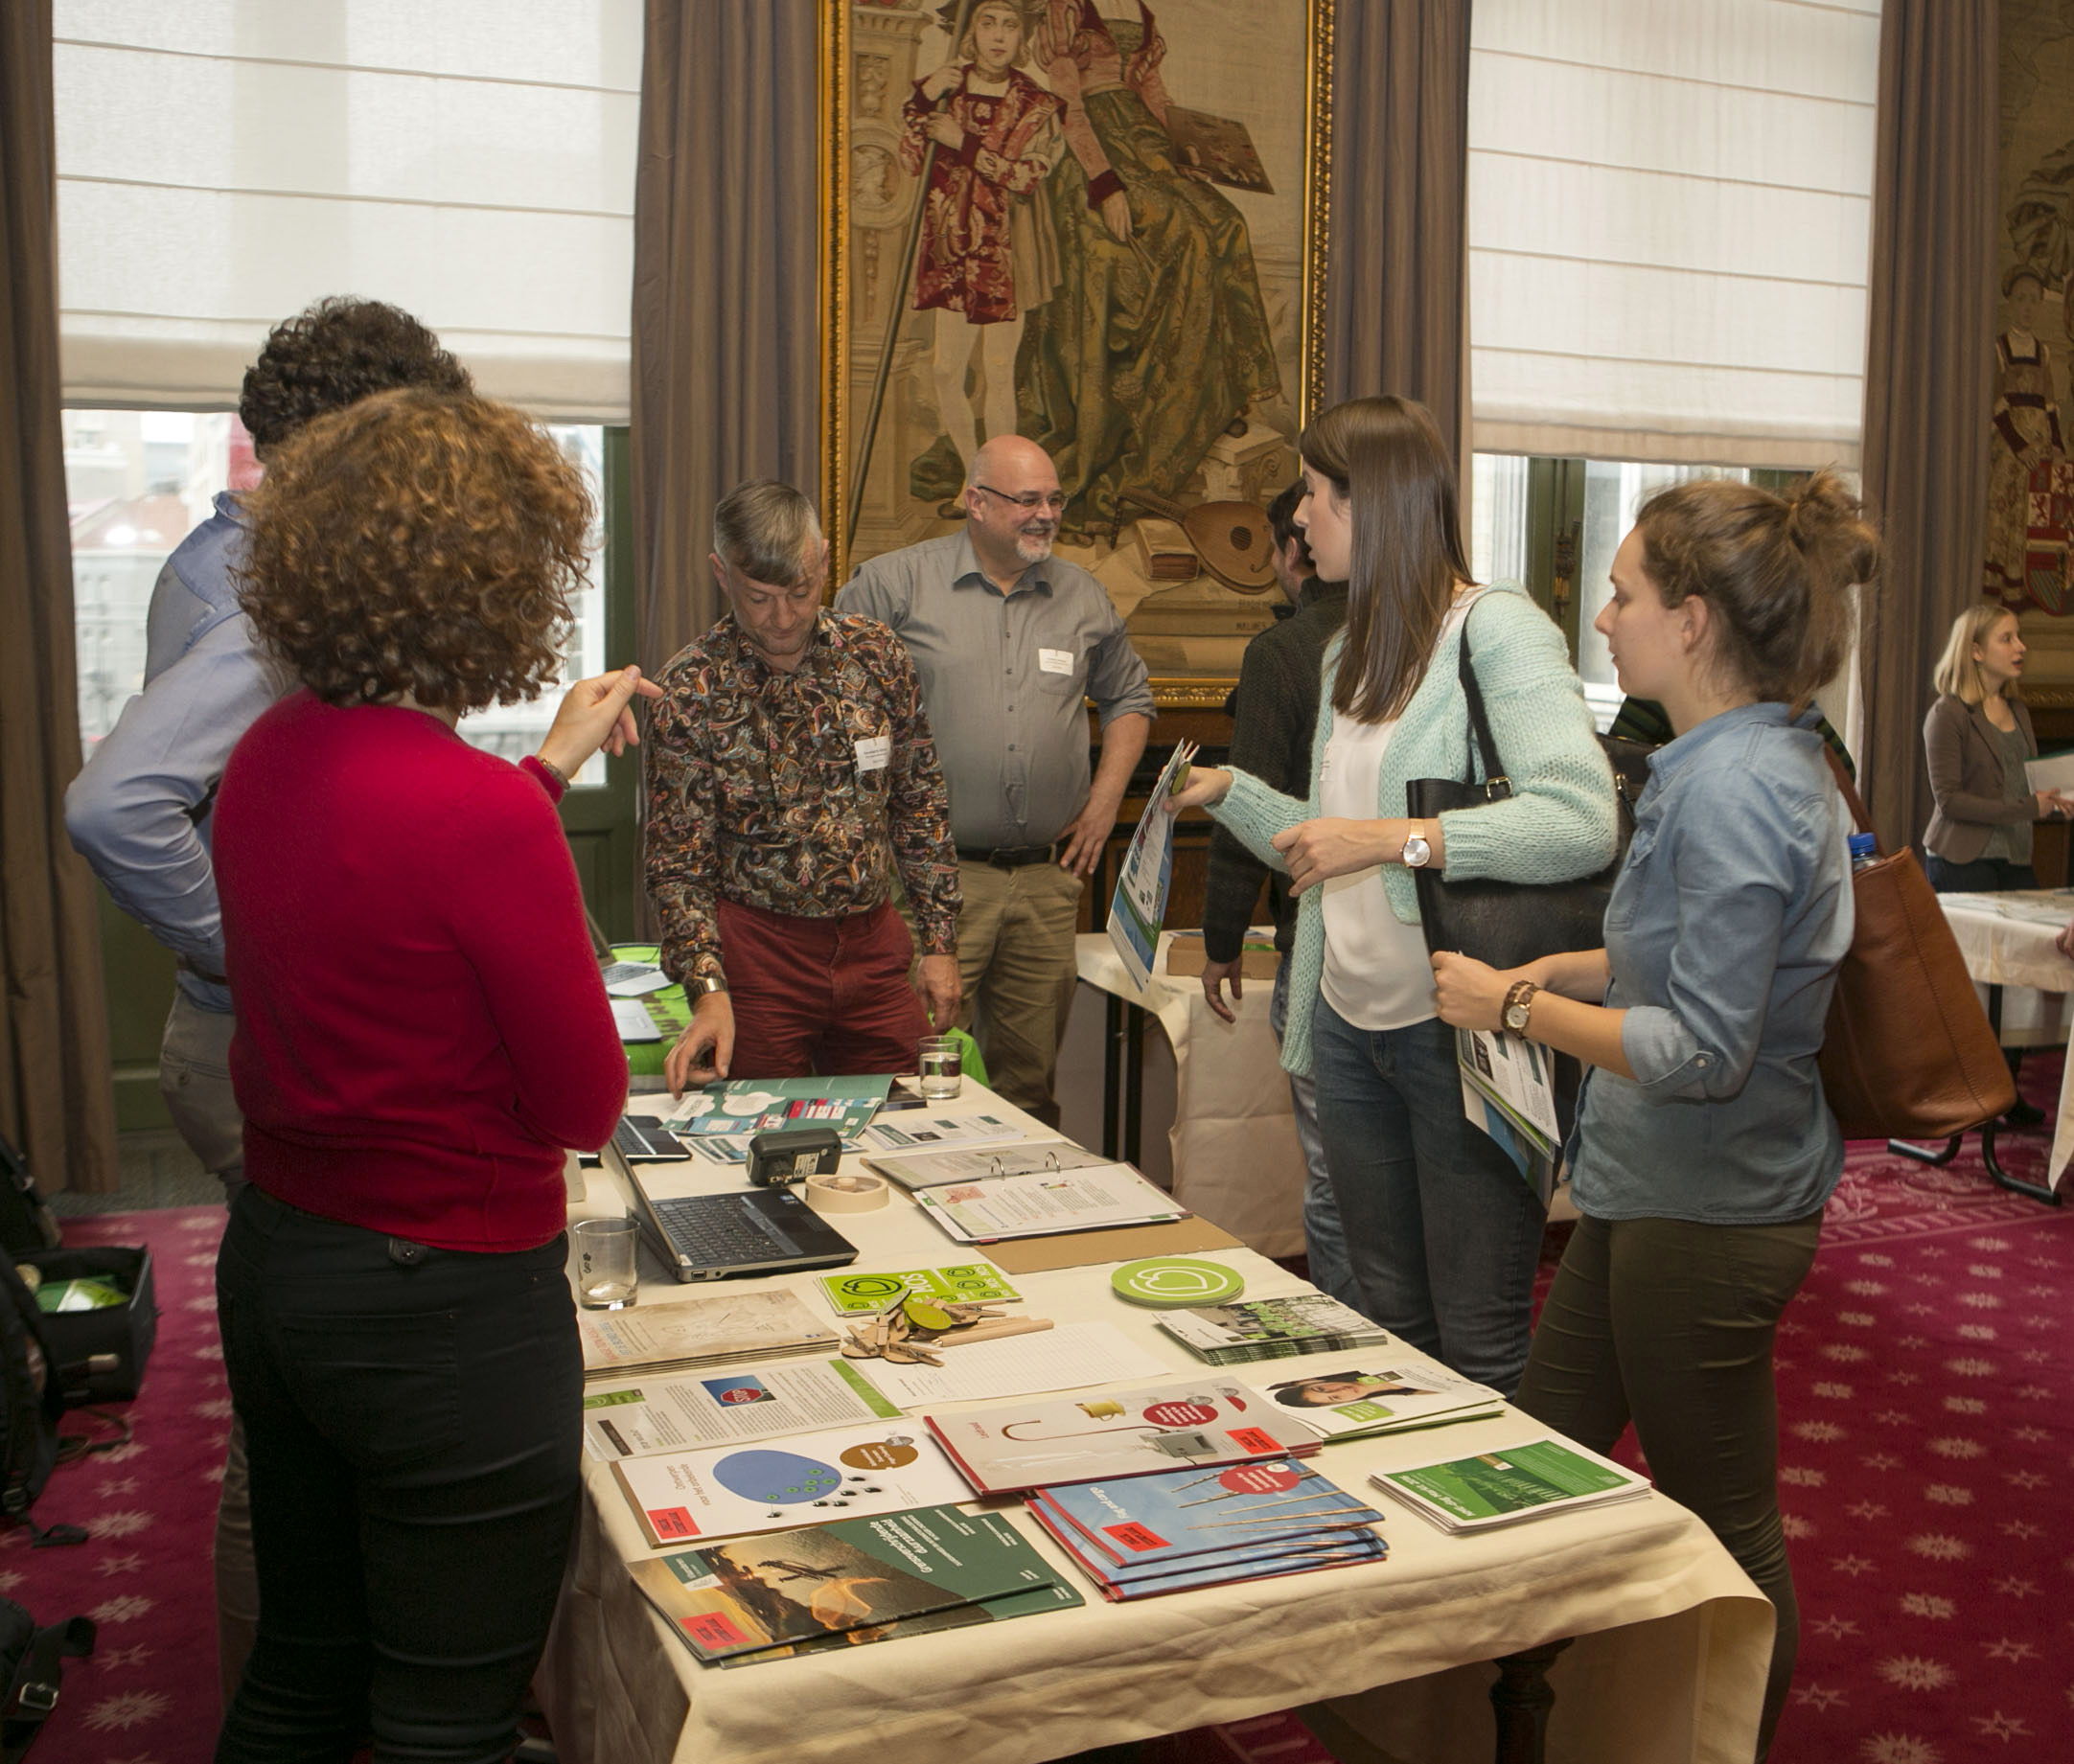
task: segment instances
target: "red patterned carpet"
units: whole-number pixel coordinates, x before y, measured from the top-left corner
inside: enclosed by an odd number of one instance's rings
[[[2074,1536],[2056,1508],[2074,1464],[2074,1206],[2054,1210],[1993,1188],[1973,1151],[1940,1172],[1866,1146],[1854,1148],[1813,1272],[1786,1319],[1780,1358],[1784,1498],[1805,1620],[1797,1685],[1772,1755],[1777,1764],[1945,1764],[2074,1757]],[[209,1544],[228,1405],[215,1329],[212,1271],[221,1211],[198,1208],[67,1220],[67,1242],[150,1244],[164,1315],[130,1446],[58,1471],[35,1509],[41,1523],[80,1522],[95,1534],[81,1547],[34,1551],[20,1528],[0,1532],[0,1588],[46,1622],[82,1611],[101,1623],[101,1652],[67,1671],[64,1698],[34,1754],[45,1764],[197,1764],[210,1756],[218,1717]],[[1147,1743],[1141,1764],[1327,1764],[1329,1755],[1293,1718],[1277,1716]],[[2030,1134],[2005,1140],[2006,1165],[2037,1176],[2046,1142]],[[2024,1088],[2042,1105],[2056,1100],[2059,1062],[2035,1060]]]

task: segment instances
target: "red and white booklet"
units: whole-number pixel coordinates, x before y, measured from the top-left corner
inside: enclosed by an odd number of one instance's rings
[[[926,1414],[923,1421],[974,1489],[983,1495],[1017,1493],[1036,1487],[1314,1454],[1320,1440],[1248,1385],[1212,1374],[1187,1382],[1088,1394],[1076,1400],[1026,1401],[952,1414]]]

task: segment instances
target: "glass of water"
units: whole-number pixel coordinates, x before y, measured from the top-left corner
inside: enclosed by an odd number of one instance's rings
[[[578,1271],[577,1289],[579,1302],[584,1308],[612,1310],[628,1307],[636,1301],[638,1276],[636,1264],[637,1227],[634,1220],[623,1218],[581,1220],[574,1228]]]
[[[939,1101],[956,1097],[961,1088],[962,1051],[958,1038],[947,1035],[923,1037],[918,1044],[918,1071],[920,1094],[927,1101]]]

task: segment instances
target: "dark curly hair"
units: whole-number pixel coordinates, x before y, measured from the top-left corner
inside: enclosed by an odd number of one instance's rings
[[[584,584],[592,500],[581,475],[542,429],[509,405],[474,396],[413,388],[380,393],[306,424],[285,442],[244,505],[251,531],[238,594],[261,639],[317,697],[333,704],[385,702],[405,696],[426,709],[466,711],[532,698],[556,677],[572,613],[568,595]]]
[[[390,304],[335,295],[320,301],[272,329],[259,357],[244,375],[238,414],[263,458],[310,421],[377,392],[412,385],[454,394],[472,391],[471,375],[416,318]]]

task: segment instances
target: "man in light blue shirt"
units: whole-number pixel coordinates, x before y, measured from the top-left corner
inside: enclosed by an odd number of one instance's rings
[[[235,596],[245,531],[234,493],[217,495],[214,514],[184,539],[164,564],[150,601],[144,684],[66,792],[67,833],[118,904],[180,960],[175,996],[162,1041],[159,1082],[174,1125],[204,1166],[223,1180],[229,1202],[242,1185],[242,1119],[232,1091],[227,1058],[236,1020],[224,975],[220,913],[209,851],[215,790],[233,746],[288,683],[260,649]],[[239,413],[263,465],[272,448],[310,422],[377,392],[406,385],[461,393],[472,387],[468,373],[421,323],[385,303],[334,297],[276,326],[242,383]],[[219,1504],[216,1551],[219,1656],[226,1705],[242,1674],[257,1615],[242,1431],[234,1424]]]

